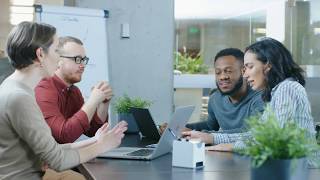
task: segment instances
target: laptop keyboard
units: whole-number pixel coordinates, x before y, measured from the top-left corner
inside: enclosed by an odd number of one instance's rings
[[[126,154],[129,156],[147,156],[153,153],[154,150],[150,149],[138,149],[140,150],[134,151],[133,152]]]

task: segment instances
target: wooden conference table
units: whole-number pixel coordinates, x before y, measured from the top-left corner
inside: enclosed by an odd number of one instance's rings
[[[205,166],[201,169],[193,169],[172,167],[172,156],[170,153],[160,157],[151,161],[127,160],[113,159],[106,159],[98,158],[90,162],[82,164],[78,167],[81,173],[85,175],[87,179],[104,180],[194,180],[250,180],[250,161],[236,154],[224,152],[215,152],[211,151],[206,153]],[[138,136],[126,136],[123,142],[122,146],[133,146],[134,144],[141,146],[148,143],[141,143],[137,137]],[[310,173],[309,180],[316,180],[320,179],[320,169],[309,169]]]

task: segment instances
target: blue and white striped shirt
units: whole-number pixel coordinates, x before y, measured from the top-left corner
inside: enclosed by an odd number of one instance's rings
[[[307,97],[307,94],[304,87],[299,83],[291,78],[288,78],[280,83],[272,89],[271,93],[271,97],[270,106],[272,110],[275,114],[281,126],[282,126],[289,120],[293,120],[299,127],[307,130],[312,138],[315,138],[315,128],[313,118],[311,114],[311,108],[310,103]],[[241,139],[234,144],[234,148],[244,148],[244,143]],[[238,139],[246,136],[250,136],[250,132],[238,134]],[[265,112],[262,116],[262,120],[267,116]],[[233,134],[231,135],[237,136],[237,134]]]
[[[311,108],[310,103],[307,97],[307,94],[304,87],[299,83],[290,79],[287,79],[282,82],[272,89],[270,105],[272,109],[275,113],[278,120],[281,126],[285,126],[284,125],[288,119],[293,120],[299,127],[307,130],[310,134],[310,135],[315,137],[315,132],[316,134],[313,118],[311,114]]]

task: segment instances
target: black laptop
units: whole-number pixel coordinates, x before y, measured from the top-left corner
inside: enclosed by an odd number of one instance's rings
[[[140,108],[131,108],[131,112],[141,133],[144,138],[158,142],[160,138],[160,135],[157,127],[154,122],[152,117],[148,109]]]

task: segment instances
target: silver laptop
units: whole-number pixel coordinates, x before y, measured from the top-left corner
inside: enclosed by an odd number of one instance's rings
[[[128,159],[147,160],[151,160],[168,153],[171,152],[173,140],[177,139],[177,137],[180,137],[182,128],[184,128],[191,115],[194,110],[195,106],[187,106],[183,107],[177,107],[166,129],[162,135],[156,147],[154,148],[147,148],[127,147],[123,147],[117,148],[113,150],[100,155],[99,157],[104,158],[113,158]]]

